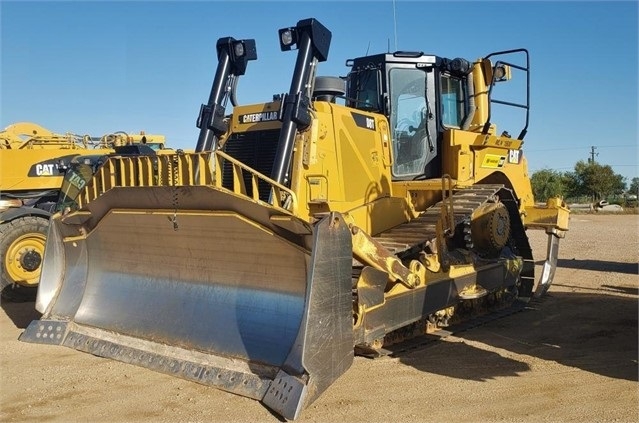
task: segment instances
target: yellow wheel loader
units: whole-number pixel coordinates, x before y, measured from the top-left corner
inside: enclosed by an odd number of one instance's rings
[[[35,288],[38,284],[46,239],[49,217],[53,214],[66,167],[72,158],[88,152],[95,154],[104,154],[114,151],[114,147],[137,143],[147,143],[148,147],[163,148],[164,136],[139,134],[131,135],[121,132],[105,135],[101,137],[80,136],[73,134],[57,134],[39,125],[28,122],[21,122],[10,125],[0,132],[0,260],[2,267],[0,278],[0,287],[6,299],[35,299]]]
[[[569,212],[560,198],[535,206],[522,145],[528,122],[528,51],[521,49],[495,53],[472,62],[409,51],[379,54],[349,60],[347,78],[316,77],[317,65],[328,58],[331,32],[313,18],[279,30],[281,51],[298,50],[289,92],[261,104],[237,105],[234,90],[249,61],[257,58],[254,40],[218,39],[218,65],[208,103],[202,106],[197,122],[200,132],[195,152],[160,156],[111,156],[90,175],[75,178],[77,191],[69,196],[69,206],[52,218],[35,308],[44,314],[21,334],[21,341],[60,345],[141,366],[256,399],[283,417],[292,420],[350,367],[355,354],[384,354],[384,347],[481,313],[488,313],[543,294],[552,281],[560,239],[568,229]],[[518,137],[498,132],[491,118],[491,107],[497,104],[522,111],[526,121]],[[533,256],[525,230],[545,229],[549,240],[546,264],[535,291]],[[525,99],[519,103],[500,99],[494,90],[518,74],[523,75]],[[234,109],[225,110],[229,98]]]

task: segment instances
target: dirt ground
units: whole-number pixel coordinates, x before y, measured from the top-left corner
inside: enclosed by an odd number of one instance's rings
[[[444,339],[393,358],[371,359],[356,357],[353,366],[301,415],[300,422],[639,422],[638,345],[638,287],[639,215],[572,215],[569,234],[561,243],[559,266],[553,286],[545,299],[530,309]],[[138,367],[94,356],[64,347],[29,344],[18,341],[18,336],[32,319],[39,317],[32,303],[3,303],[0,313],[0,421],[10,422],[279,422],[278,418],[256,401]],[[547,238],[540,232],[529,232],[537,263],[544,259]]]

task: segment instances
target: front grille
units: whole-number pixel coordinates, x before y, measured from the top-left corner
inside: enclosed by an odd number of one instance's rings
[[[237,160],[270,178],[274,162],[280,133],[279,129],[275,130],[255,131],[251,132],[235,133],[231,134],[224,146],[224,152]],[[233,181],[232,164],[225,162],[223,168],[223,180],[222,184],[225,188],[233,190]],[[271,187],[262,181],[258,181],[259,199],[263,201],[268,201]],[[244,173],[243,177],[247,192],[247,195],[252,196],[253,192],[250,174]]]

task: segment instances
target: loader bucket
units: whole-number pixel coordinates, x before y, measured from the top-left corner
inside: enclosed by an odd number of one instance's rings
[[[330,214],[313,226],[275,209],[209,186],[172,188],[164,187],[115,188],[90,203],[91,214],[82,212],[52,219],[37,302],[42,318],[32,323],[21,336],[22,341],[62,345],[187,379],[259,400],[286,419],[293,419],[351,365],[353,357],[351,278],[351,237],[340,214]],[[158,207],[179,196],[179,209],[168,210]],[[82,225],[92,228],[79,236]],[[276,225],[272,221],[294,222]]]

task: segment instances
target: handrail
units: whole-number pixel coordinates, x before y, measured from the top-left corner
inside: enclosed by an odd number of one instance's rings
[[[297,210],[298,202],[294,192],[221,151],[214,152],[184,153],[130,156],[120,156],[116,155],[108,157],[95,173],[91,181],[80,193],[77,200],[78,207],[81,209],[111,189],[116,187],[209,186],[227,190],[261,204],[270,204],[259,199],[258,185],[267,184],[270,188],[271,206],[281,211],[294,214]],[[232,183],[223,180],[222,173],[226,161],[232,168]],[[250,181],[252,191],[248,192],[245,181]],[[210,160],[213,153],[214,161]]]
[[[277,209],[291,213],[296,215],[298,208],[298,202],[296,194],[291,190],[263,174],[253,169],[223,152],[218,150],[214,152],[216,163],[217,175],[221,176],[220,169],[223,169],[224,161],[230,162],[232,171],[232,191],[236,194],[242,195],[249,198],[258,203],[269,204],[259,198],[259,182],[269,185],[269,197],[273,203],[270,204]],[[215,187],[228,189],[228,186],[223,186],[223,182],[221,177],[215,177]],[[251,188],[250,196],[245,183],[246,179],[250,179]]]

